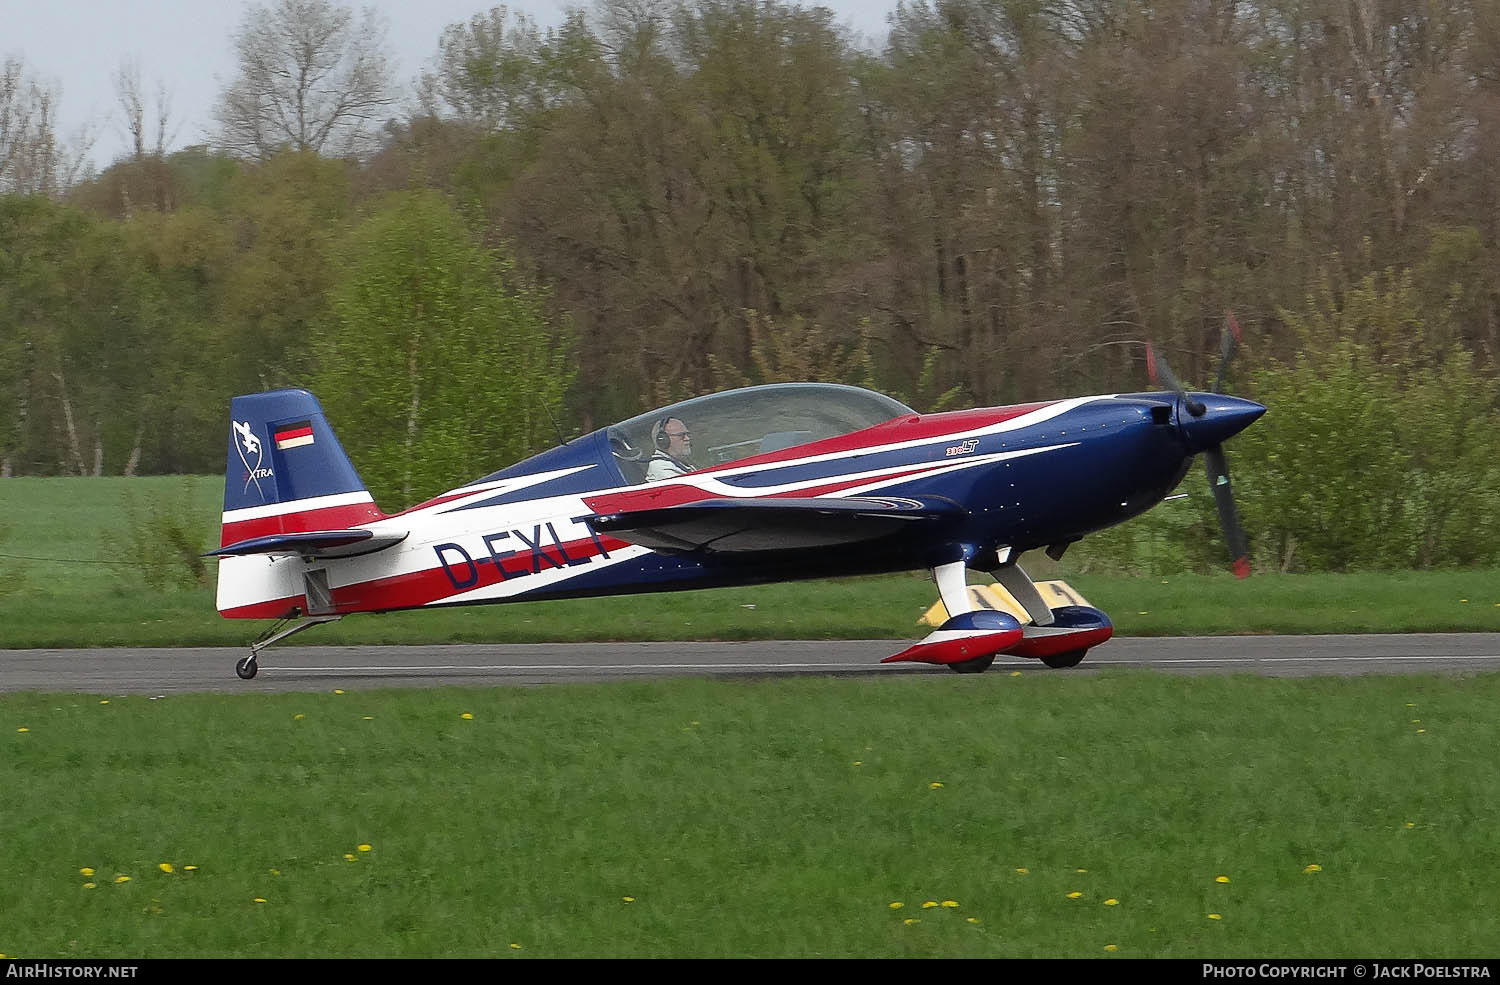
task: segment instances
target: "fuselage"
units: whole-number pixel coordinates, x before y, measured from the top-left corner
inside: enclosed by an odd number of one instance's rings
[[[1069,542],[1144,512],[1172,491],[1194,454],[1248,425],[1264,408],[1236,398],[1199,394],[1212,402],[1208,414],[1188,422],[1170,393],[1077,397],[1061,401],[925,415],[904,414],[862,429],[704,467],[672,479],[647,484],[628,471],[611,428],[596,431],[396,515],[382,516],[352,493],[324,506],[304,499],[296,510],[265,507],[226,515],[226,541],[253,537],[291,529],[324,530],[357,525],[380,534],[405,533],[400,543],[366,555],[308,560],[290,553],[221,559],[219,610],[229,617],[271,618],[303,607],[308,574],[326,579],[332,612],[374,611],[683,589],[926,568],[958,560],[983,569],[1003,546],[1023,550]],[[903,497],[955,505],[941,525],[864,544],[727,556],[706,550],[667,555],[595,531],[588,518],[712,499]]]

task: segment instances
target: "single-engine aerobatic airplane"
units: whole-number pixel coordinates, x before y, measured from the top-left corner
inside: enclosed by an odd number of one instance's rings
[[[1000,653],[1039,659],[1052,668],[1072,666],[1113,632],[1106,614],[1086,605],[1049,608],[1019,563],[1026,551],[1043,548],[1056,559],[1070,542],[1144,512],[1176,488],[1195,453],[1204,454],[1238,575],[1248,573],[1244,535],[1235,516],[1221,444],[1265,413],[1260,404],[1216,392],[1187,393],[1148,348],[1148,363],[1174,391],[1082,397],[1032,404],[920,415],[890,397],[851,386],[807,383],[756,386],[697,397],[597,430],[392,516],[379,511],[311,393],[293,388],[232,399],[221,545],[216,607],[225,618],[279,619],[235,666],[241,679],[256,676],[260,651],[297,631],[353,613],[665,591],[930,568],[950,618],[924,640],[884,661],[922,661],[970,674],[984,671]],[[991,573],[1024,607],[1030,619],[973,607],[964,584],[969,569]],[[700,452],[695,470],[653,482],[646,479],[649,460],[671,459],[685,430]],[[1225,359],[1234,346],[1226,329]]]

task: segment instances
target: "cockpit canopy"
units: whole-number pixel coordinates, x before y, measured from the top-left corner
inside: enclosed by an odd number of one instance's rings
[[[628,482],[643,482],[646,463],[654,452],[653,428],[670,417],[679,419],[691,433],[693,452],[689,462],[696,468],[705,468],[860,430],[914,412],[894,399],[862,388],[827,383],[797,383],[756,386],[701,396],[646,413],[606,428],[610,447]]]

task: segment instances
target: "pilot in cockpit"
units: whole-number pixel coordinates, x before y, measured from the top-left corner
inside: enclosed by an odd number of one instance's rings
[[[689,462],[692,454],[691,435],[681,418],[669,417],[658,421],[652,426],[651,433],[654,451],[648,463],[645,477],[648,482],[671,478],[696,470]]]

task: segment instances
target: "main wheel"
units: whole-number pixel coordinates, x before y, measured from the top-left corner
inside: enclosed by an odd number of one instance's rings
[[[986,671],[994,663],[995,655],[988,655],[946,665],[953,671],[962,674],[977,674]]]
[[[1069,668],[1075,666],[1082,661],[1088,649],[1084,648],[1041,657],[1042,662],[1050,668],[1058,669]]]
[[[237,661],[235,668],[237,675],[242,679],[248,680],[254,678],[258,671],[258,665],[254,656],[250,656]]]

